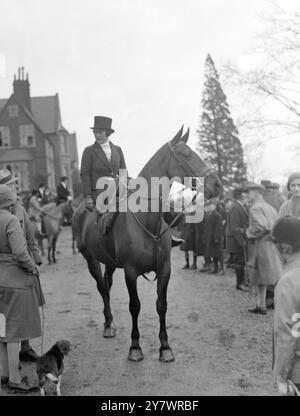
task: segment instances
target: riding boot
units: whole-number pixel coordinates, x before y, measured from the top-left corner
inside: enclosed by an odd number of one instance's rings
[[[185,257],[186,263],[183,268],[184,269],[189,269],[190,265],[189,267],[189,253],[187,252],[185,252]]]
[[[193,255],[193,263],[191,267],[189,268],[192,270],[196,270],[197,268],[197,256],[195,255]]]

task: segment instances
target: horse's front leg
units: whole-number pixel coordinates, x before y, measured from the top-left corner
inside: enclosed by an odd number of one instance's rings
[[[56,248],[57,238],[58,236],[57,235],[53,238],[52,249],[52,257],[53,263],[56,263]]]
[[[49,236],[48,239],[48,264],[51,264],[52,263],[51,252],[53,244],[53,236]]]
[[[138,326],[138,317],[140,310],[140,301],[138,297],[137,288],[137,273],[135,269],[131,266],[125,268],[125,278],[130,300],[129,304],[129,308],[132,318],[132,330],[131,335],[132,341],[129,352],[128,359],[135,362],[140,361],[144,358],[142,350],[139,344],[139,340],[140,336]]]
[[[159,270],[157,278],[157,303],[156,301],[157,312],[159,316],[160,323],[160,327],[159,336],[161,344],[160,351],[159,349],[160,355],[159,360],[163,362],[170,362],[176,360],[173,353],[168,343],[168,337],[166,327],[166,322],[167,300],[167,290],[170,276],[171,272],[171,268],[169,263],[162,266],[162,270]]]
[[[43,238],[39,233],[38,238],[38,242],[42,257],[43,256],[45,255],[43,243]]]
[[[109,288],[110,290],[109,282],[112,281],[112,276],[108,277],[108,284],[103,277],[101,269],[100,264],[96,259],[85,250],[81,250],[81,252],[85,258],[87,262],[90,273],[96,281],[98,291],[103,299],[104,307],[103,311],[105,319],[103,337],[108,338],[113,338],[116,334],[116,329],[113,323],[113,316],[111,312],[110,301]],[[112,274],[112,270],[110,270],[108,275]]]

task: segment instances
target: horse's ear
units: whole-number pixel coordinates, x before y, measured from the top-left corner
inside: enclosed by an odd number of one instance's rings
[[[184,141],[182,142],[187,143],[189,136],[190,131],[188,127],[188,129],[187,132],[184,134],[180,140],[180,141]]]
[[[183,131],[184,126],[182,125],[181,129],[178,132],[171,141],[171,142],[174,146],[179,140],[180,142],[181,138]]]

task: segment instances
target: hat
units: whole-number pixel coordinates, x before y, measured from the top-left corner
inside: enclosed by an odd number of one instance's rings
[[[280,189],[280,185],[279,184],[275,182],[271,182],[271,185],[268,187],[271,189]]]
[[[245,186],[237,186],[233,191],[233,198],[236,199],[242,195],[240,194],[247,192],[247,189],[245,189]]]
[[[11,172],[7,169],[1,169],[0,172],[0,184],[4,184],[8,185],[9,184],[17,181],[17,178],[13,177]]]
[[[266,188],[272,187],[271,186],[271,181],[269,180],[261,180],[260,184],[264,186]]]
[[[15,192],[11,190],[11,188],[6,185],[2,184],[0,184],[0,208],[6,208],[10,206],[15,203],[17,199],[17,195]]]
[[[272,232],[272,236],[275,241],[279,243],[288,244],[292,245],[294,249],[300,250],[300,219],[291,216],[287,216],[281,218],[276,221],[273,227]]]
[[[107,117],[101,116],[95,116],[94,119],[94,126],[90,128],[93,129],[104,129],[108,131],[110,135],[111,134],[114,133],[115,130],[111,129],[112,119]]]
[[[265,186],[261,184],[259,184],[252,182],[247,182],[245,185],[245,192],[249,192],[251,190],[256,190],[261,192],[262,194],[265,190]]]
[[[292,174],[291,174],[288,179],[287,188],[290,192],[290,185],[292,181],[296,179],[300,179],[300,172],[296,172]]]

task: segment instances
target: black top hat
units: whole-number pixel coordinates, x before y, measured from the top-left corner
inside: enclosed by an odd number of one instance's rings
[[[94,126],[90,128],[93,129],[103,129],[108,131],[110,135],[111,134],[115,132],[113,131],[116,131],[111,128],[112,120],[111,118],[102,116],[95,116],[94,119]]]

